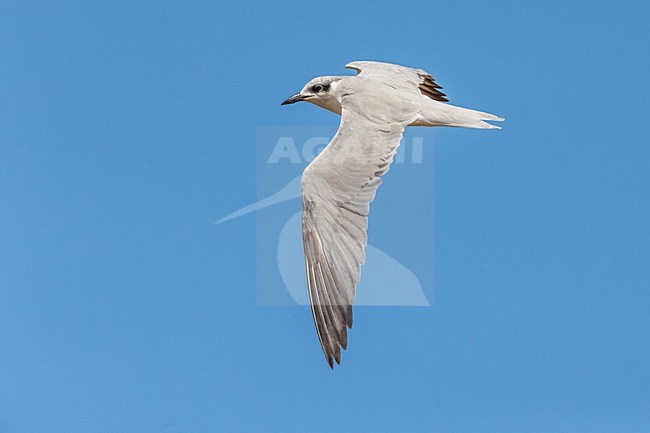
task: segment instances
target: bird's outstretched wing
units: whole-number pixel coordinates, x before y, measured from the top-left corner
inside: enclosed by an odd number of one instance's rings
[[[412,122],[417,110],[414,105],[385,89],[381,83],[356,77],[357,88],[351,88],[342,101],[341,123],[337,134],[319,156],[305,169],[302,179],[302,202],[303,206],[302,227],[308,287],[313,317],[324,354],[331,368],[334,360],[340,364],[341,348],[347,348],[347,329],[352,326],[352,306],[355,296],[355,290],[360,278],[360,267],[364,263],[369,207],[381,182],[381,176],[388,170],[400,142],[405,126]]]
[[[415,69],[399,65],[387,63],[371,61],[356,61],[347,64],[346,68],[353,69],[357,71],[359,75],[363,76],[376,78],[399,88],[404,91],[409,91],[423,95],[440,102],[449,102],[445,93],[441,92],[442,87],[436,82],[434,77],[423,69]]]

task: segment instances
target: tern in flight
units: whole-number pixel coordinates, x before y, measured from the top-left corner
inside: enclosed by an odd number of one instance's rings
[[[315,78],[308,82],[300,92],[286,99],[282,105],[305,101],[339,114],[341,118],[339,129],[328,145],[304,170],[301,182],[302,208],[302,231],[308,290],[313,318],[322,349],[329,366],[333,368],[334,360],[340,365],[341,349],[347,349],[347,328],[352,328],[352,306],[360,276],[360,269],[365,260],[369,207],[381,182],[381,178],[388,170],[398,147],[406,126],[445,126],[488,129],[501,129],[485,121],[501,121],[505,119],[495,115],[450,105],[441,87],[430,74],[423,70],[385,63],[368,61],[356,61],[345,66],[358,72],[356,76],[325,76]]]

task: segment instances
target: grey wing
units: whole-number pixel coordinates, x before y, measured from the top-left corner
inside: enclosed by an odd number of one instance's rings
[[[387,171],[401,140],[404,127],[412,121],[413,112],[403,104],[392,104],[392,112],[383,105],[380,113],[381,122],[372,121],[373,104],[356,96],[346,96],[342,102],[343,107],[340,127],[336,135],[323,152],[305,169],[302,179],[302,228],[308,287],[313,317],[324,355],[332,368],[334,359],[340,365],[341,349],[347,349],[347,329],[352,327],[352,305],[360,275],[360,268],[365,259],[369,207],[381,182],[380,176]]]
[[[356,61],[347,64],[345,68],[354,69],[362,76],[378,78],[403,90],[422,95],[439,102],[449,102],[445,93],[441,92],[442,87],[436,81],[434,77],[423,69],[415,69],[399,65],[387,63],[371,61]]]

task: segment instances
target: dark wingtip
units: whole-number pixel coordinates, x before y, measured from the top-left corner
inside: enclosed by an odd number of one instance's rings
[[[349,305],[346,310],[346,326],[351,329],[353,324],[353,316],[352,305]]]
[[[337,344],[337,347],[334,354],[334,358],[337,364],[340,365],[341,361],[341,353],[340,348]]]
[[[439,90],[443,87],[436,83],[434,78],[430,75],[419,75],[422,80],[419,86],[420,91],[423,95],[440,102],[449,102],[449,99],[446,98],[446,94]]]

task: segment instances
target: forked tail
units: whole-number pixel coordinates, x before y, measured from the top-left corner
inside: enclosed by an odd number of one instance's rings
[[[501,129],[501,127],[496,125],[491,124],[485,121],[504,121],[504,118],[488,113],[454,106],[454,114],[452,123],[448,126],[485,129]]]

